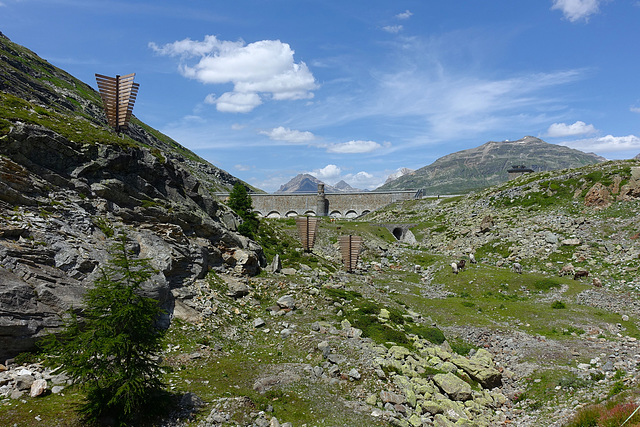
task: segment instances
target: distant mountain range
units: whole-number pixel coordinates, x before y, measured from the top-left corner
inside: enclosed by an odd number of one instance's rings
[[[427,195],[446,194],[458,194],[480,189],[499,184],[508,180],[507,170],[516,165],[523,165],[537,172],[541,171],[574,168],[607,160],[593,153],[586,153],[566,147],[548,143],[536,137],[527,136],[517,141],[488,142],[478,147],[453,153],[440,158],[431,164],[386,183],[376,190],[406,190],[424,188]]]
[[[343,180],[332,186],[325,183],[310,174],[299,174],[288,182],[280,187],[275,193],[302,193],[317,192],[318,184],[325,184],[325,193],[361,192],[364,190],[357,189],[352,187]]]

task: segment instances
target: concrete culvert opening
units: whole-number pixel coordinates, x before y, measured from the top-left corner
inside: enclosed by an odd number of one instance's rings
[[[401,227],[397,227],[393,229],[392,233],[397,240],[401,240],[403,236],[404,233],[402,228]]]

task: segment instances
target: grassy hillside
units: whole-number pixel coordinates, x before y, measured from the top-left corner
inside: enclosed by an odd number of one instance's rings
[[[208,185],[211,191],[229,191],[239,180],[226,172],[212,165],[174,140],[133,117],[129,127],[122,135],[118,135],[107,125],[99,93],[90,86],[44,60],[28,49],[12,42],[5,37],[0,36],[0,136],[5,135],[19,122],[41,126],[50,129],[72,141],[90,144],[117,144],[122,146],[145,147],[152,150],[156,155],[175,158]]]
[[[478,147],[453,153],[438,159],[433,163],[401,177],[382,186],[380,190],[398,190],[423,188],[428,195],[449,194],[463,194],[502,183],[508,180],[507,170],[515,165],[525,165],[537,172],[578,167],[603,161],[601,157],[565,147],[547,143],[535,137],[526,137],[517,141],[489,142]]]

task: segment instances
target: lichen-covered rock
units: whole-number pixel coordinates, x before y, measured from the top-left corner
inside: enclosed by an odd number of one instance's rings
[[[446,374],[438,374],[434,375],[433,380],[436,385],[447,395],[452,399],[458,401],[470,400],[472,393],[471,386],[467,383],[450,372]]]
[[[485,388],[490,388],[499,387],[502,383],[502,375],[493,365],[490,353],[483,349],[481,349],[476,352],[472,358],[468,359],[464,357],[458,357],[451,359],[451,362],[464,371],[473,379],[481,384]]]

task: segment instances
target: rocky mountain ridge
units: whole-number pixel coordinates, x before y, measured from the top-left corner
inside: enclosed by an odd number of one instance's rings
[[[574,149],[547,143],[538,138],[527,136],[517,141],[488,142],[478,147],[453,153],[440,158],[431,164],[383,185],[378,190],[402,190],[424,188],[427,195],[450,194],[461,194],[499,184],[508,180],[507,170],[514,165],[524,165],[537,172],[570,168],[601,162],[605,159],[592,153],[588,154]]]
[[[324,184],[325,192],[326,193],[362,192],[362,190],[351,187],[350,185],[343,180],[340,181],[333,186],[326,184],[312,175],[304,173],[306,174],[299,174],[288,182],[282,185],[275,193],[313,193],[317,192],[318,184]]]

